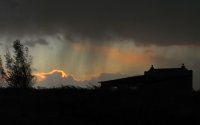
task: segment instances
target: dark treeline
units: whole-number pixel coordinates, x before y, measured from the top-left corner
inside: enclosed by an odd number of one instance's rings
[[[157,100],[153,97],[147,95],[143,95],[138,91],[108,91],[96,88],[92,90],[84,89],[68,88],[46,89],[18,89],[8,88],[6,89],[0,89],[0,112],[2,120],[6,120],[7,122],[23,124],[55,123],[57,124],[66,123],[72,123],[77,124],[81,123],[94,124],[116,123],[127,124],[129,123],[138,125],[161,124],[199,124],[200,122],[199,118],[200,108],[200,91],[194,92],[191,96],[187,97],[171,98],[165,98]]]

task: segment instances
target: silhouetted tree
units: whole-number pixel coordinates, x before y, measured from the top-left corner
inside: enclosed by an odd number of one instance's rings
[[[6,74],[4,70],[3,65],[2,58],[0,56],[0,85],[2,88],[5,84],[3,83],[7,82],[5,80],[5,76]]]
[[[5,73],[3,66],[2,58],[0,56],[0,73],[1,77],[4,77]]]
[[[35,78],[32,74],[31,65],[32,61],[32,57],[29,55],[29,51],[27,47],[25,47],[21,44],[19,40],[17,40],[13,42],[14,54],[13,58],[8,50],[5,56],[6,66],[5,65],[6,70],[5,71],[2,65],[2,60],[0,60],[1,62],[0,66],[0,70],[3,76],[8,84],[9,87],[18,88],[29,88],[33,85],[34,81],[34,77]]]

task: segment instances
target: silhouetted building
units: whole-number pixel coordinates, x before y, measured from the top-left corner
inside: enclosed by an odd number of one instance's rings
[[[152,93],[156,94],[166,93],[170,94],[171,92],[172,96],[174,93],[179,94],[187,94],[192,92],[192,79],[193,75],[192,74],[192,70],[188,70],[183,64],[180,68],[169,68],[157,69],[153,67],[153,64],[149,70],[144,72],[144,75],[130,77],[119,79],[107,81],[102,81],[101,83],[101,87],[102,89],[121,90],[130,90],[141,91],[145,93]]]

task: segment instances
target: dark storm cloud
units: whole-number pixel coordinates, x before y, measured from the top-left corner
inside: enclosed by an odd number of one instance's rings
[[[0,30],[2,34],[21,35],[31,34],[38,35],[51,35],[57,33],[63,33],[69,41],[76,41],[76,38],[85,39],[95,42],[103,42],[117,39],[124,40],[133,40],[139,45],[146,45],[150,44],[163,45],[195,44],[200,44],[200,18],[199,14],[200,12],[199,3],[192,1],[180,0],[182,1],[174,0],[170,1],[166,0],[127,1],[88,1],[78,0],[80,1],[48,0],[0,0],[0,18],[1,16],[0,25],[1,29]]]
[[[44,39],[38,39],[36,40],[30,41],[26,41],[24,44],[30,47],[35,47],[36,44],[43,45],[49,45],[49,43]]]

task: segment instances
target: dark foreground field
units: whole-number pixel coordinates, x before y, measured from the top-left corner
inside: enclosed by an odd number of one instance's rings
[[[25,124],[69,124],[99,124],[99,125],[107,123],[118,124],[134,124],[138,125],[142,124],[151,125],[160,125],[171,124],[169,125],[188,124],[195,124],[200,125],[200,93],[196,92],[189,96],[185,97],[178,97],[170,98],[159,96],[160,95],[154,96],[144,95],[139,92],[135,91],[115,91],[115,92],[98,89],[93,90],[75,89],[66,89],[46,89],[40,90],[30,89],[26,90],[22,89],[0,89],[0,119],[2,123]]]

